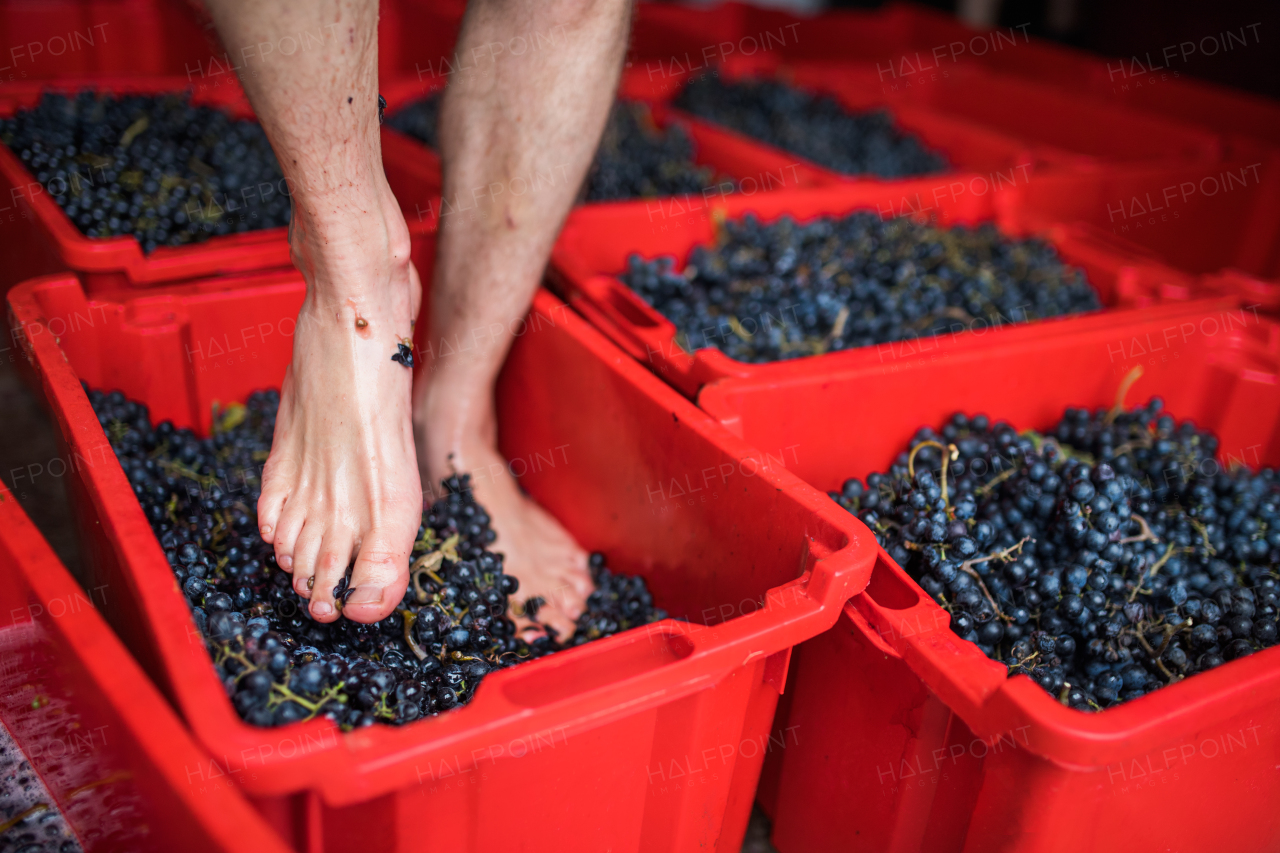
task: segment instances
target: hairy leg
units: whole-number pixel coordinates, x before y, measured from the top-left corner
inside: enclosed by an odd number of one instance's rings
[[[421,518],[422,500],[411,421],[411,371],[390,359],[400,339],[409,337],[420,300],[420,285],[409,261],[409,233],[383,173],[377,110],[377,0],[320,0],[301,4],[276,0],[206,0],[227,49],[243,60],[245,89],[280,161],[293,201],[290,238],[293,261],[308,283],[296,328],[292,362],[285,376],[272,450],[264,469],[258,511],[262,537],[274,545],[278,565],[293,574],[295,588],[310,601],[311,616],[326,623],[340,617],[331,591],[355,558],[345,616],[366,623],[385,617],[401,598],[407,585],[408,559]],[[307,47],[286,54],[276,47],[303,38]]]
[[[630,0],[470,0],[457,51],[475,65],[451,78],[442,107],[441,128],[444,186],[438,258],[432,290],[429,363],[415,389],[414,416],[423,475],[433,486],[453,471],[474,473],[477,499],[488,507],[508,571],[521,581],[520,599],[541,596],[546,602],[538,617],[567,639],[592,587],[584,552],[552,517],[523,495],[498,452],[493,392],[495,380],[512,342],[512,329],[527,311],[556,236],[590,164],[613,99],[625,47],[630,11]]]

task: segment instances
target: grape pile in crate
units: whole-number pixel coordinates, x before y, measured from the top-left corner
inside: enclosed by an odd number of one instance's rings
[[[255,121],[238,120],[213,107],[192,105],[185,93],[114,96],[85,90],[72,97],[47,91],[33,109],[19,109],[11,118],[0,119],[0,141],[10,148],[81,232],[90,237],[134,236],[147,254],[159,247],[198,243],[215,236],[288,225],[291,207],[280,167],[262,128]]]
[[[688,112],[804,158],[826,168],[851,176],[868,175],[883,178],[902,178],[943,172],[949,167],[944,154],[928,149],[920,139],[897,128],[887,110],[851,113],[830,95],[810,93],[779,81],[753,78],[727,81],[716,75],[704,75],[687,84],[673,104]]]
[[[923,427],[887,472],[849,480],[832,497],[872,528],[880,544],[951,616],[951,629],[1017,674],[1026,673],[1063,704],[1084,711],[1105,709],[1276,644],[1280,589],[1280,481],[1275,470],[1223,469],[1215,460],[1219,440],[1188,421],[1177,423],[1156,398],[1142,408],[1095,411],[1070,407],[1050,432],[1018,431],[1006,423],[957,413],[939,432]]]
[[[787,216],[765,225],[752,215],[719,223],[716,244],[695,247],[682,270],[671,256],[647,260],[632,254],[620,279],[677,326],[679,344],[688,351],[711,346],[742,362],[762,363],[971,329],[1097,310],[1101,301],[1081,270],[1063,263],[1052,245],[1037,239],[1014,240],[1002,236],[993,224],[944,228],[903,217],[886,219],[865,210],[838,218],[823,217],[802,224]]]
[[[495,539],[488,515],[474,500],[467,475],[444,481],[445,494],[426,511],[411,558],[411,581],[399,607],[383,620],[368,625],[341,618],[329,625],[314,621],[292,585],[292,576],[275,565],[274,550],[259,537],[256,513],[261,469],[271,447],[279,396],[277,391],[256,392],[246,402],[217,413],[213,434],[204,440],[168,421],[152,426],[145,405],[96,390],[87,393],[160,543],[238,713],[253,725],[274,726],[324,716],[348,730],[381,722],[404,724],[469,702],[487,673],[664,618],[640,577],[612,574],[600,553],[591,556],[590,568],[596,587],[570,638],[541,636],[529,643],[520,637],[508,612],[519,581],[503,572],[503,555],[488,549]],[[541,598],[532,598],[511,608],[536,620]],[[349,591],[345,577],[333,591],[340,607]]]

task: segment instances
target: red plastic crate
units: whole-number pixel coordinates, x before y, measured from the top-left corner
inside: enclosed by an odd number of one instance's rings
[[[681,31],[695,37],[691,45],[686,37],[673,46],[656,37],[644,50],[636,37],[635,65],[651,68],[655,74],[682,76],[731,59],[771,53],[783,58],[881,62],[888,68],[890,61],[905,58],[914,63],[916,51],[927,55],[932,47],[975,35],[951,16],[918,7],[893,2],[878,10],[835,10],[812,16],[798,16],[786,11],[735,2],[695,6],[648,2],[639,4],[635,32],[646,26],[658,32]]]
[[[743,15],[742,26],[735,47],[738,54],[747,55],[753,36],[785,59],[828,59],[846,61],[882,61],[887,69],[891,61],[900,67],[899,57],[909,57],[914,62],[913,55],[927,39],[907,9],[897,4],[889,4],[878,9],[839,9],[812,16],[798,16],[780,9],[748,7]]]
[[[1235,145],[1247,145],[1251,139],[1273,146],[1280,145],[1280,104],[1274,100],[1195,79],[1173,68],[1151,71],[1141,58],[1136,66],[1131,58],[1127,60],[1100,59],[1094,67],[1086,91],[1100,98],[1152,115],[1158,115],[1197,125],[1231,137]],[[1164,60],[1153,58],[1157,64]]]
[[[847,365],[896,357],[899,353],[929,348],[931,339],[848,350],[807,358],[756,365],[737,362],[713,347],[685,353],[675,341],[676,327],[615,277],[625,269],[627,256],[636,251],[646,258],[669,254],[683,261],[695,245],[713,243],[715,215],[737,218],[749,212],[768,222],[788,214],[801,221],[862,210],[878,211],[883,215],[927,215],[946,225],[994,221],[1003,233],[1017,238],[1032,233],[1024,225],[1017,209],[1000,192],[988,191],[959,175],[911,181],[847,184],[839,187],[748,197],[729,196],[718,200],[711,210],[659,220],[635,209],[603,208],[573,211],[552,254],[552,280],[571,305],[639,361],[643,361],[684,394],[694,398],[702,385],[726,376],[781,378],[812,362],[832,371]],[[1144,259],[1127,256],[1099,237],[1074,227],[1054,226],[1045,234],[1067,262],[1083,267],[1109,313],[1055,319],[1047,324],[1086,328],[1128,308],[1147,308],[1161,301],[1188,299],[1195,295],[1194,278]],[[983,327],[956,333],[995,341],[1008,330]]]
[[[883,97],[894,103],[912,104],[986,128],[1031,147],[1048,162],[1078,168],[1115,163],[1142,163],[1217,162],[1227,153],[1223,138],[1213,132],[1163,117],[1139,112],[1057,87],[986,71],[973,64],[957,64],[954,68],[928,73],[923,83],[915,76],[887,81],[873,66],[844,66],[840,63],[796,63],[793,70],[797,80],[825,81],[852,97]]]
[[[744,24],[747,8],[738,2],[699,7],[674,3],[640,2],[635,5],[635,13],[631,23],[626,63],[628,69],[650,68],[667,74],[678,68],[696,68],[708,62],[707,56],[716,54],[718,46],[737,38]]]
[[[1016,188],[1027,220],[1032,223],[1070,222],[1126,247],[1129,252],[1144,252],[1168,265],[1206,276],[1203,287],[1210,292],[1236,293],[1246,302],[1259,304],[1273,311],[1280,307],[1280,157],[1274,154],[1213,165],[1105,169],[1070,178],[1048,174]]]
[[[188,3],[174,0],[3,0],[0,4],[0,45],[4,45],[0,61],[0,83],[106,75],[185,75],[223,53],[211,31],[206,31]]]
[[[162,283],[219,274],[291,267],[286,228],[280,227],[211,238],[201,243],[179,247],[160,247],[147,256],[133,237],[88,238],[75,226],[10,149],[0,145],[0,206],[0,240],[0,249],[8,261],[0,275],[0,293],[28,277],[65,270],[79,272],[89,292],[158,285]],[[45,88],[72,93],[84,87],[121,93],[192,92],[192,102],[226,109],[237,118],[252,118],[252,112],[233,74],[218,83],[191,84],[186,78],[91,78],[0,86],[0,116],[8,116],[20,108],[35,106]],[[386,167],[390,186],[401,202],[407,220],[423,222],[413,205],[426,206],[440,192],[438,175],[411,162],[399,161]],[[432,229],[410,229],[416,237]],[[394,140],[387,147],[397,151]],[[384,130],[384,140],[392,134]]]
[[[951,14],[911,3],[891,2],[875,10],[831,10],[815,16],[797,16],[783,10],[729,3],[714,8],[725,11],[736,26],[717,56],[753,56],[756,44],[788,61],[833,61],[868,64],[876,69],[881,83],[910,79],[917,83],[921,75],[948,71],[961,64],[984,63],[998,64],[1007,55],[1055,47],[1049,43],[1028,38],[1025,25],[977,29],[968,26]],[[1068,79],[1065,69],[1057,79]]]
[[[285,853],[286,847],[235,789],[224,781],[195,784],[189,774],[208,762],[209,756],[198,748],[95,609],[125,591],[108,585],[86,590],[77,585],[4,484],[0,485],[0,719],[11,734],[87,851],[257,851]]]
[[[950,17],[907,4],[893,8],[913,20],[921,30],[936,33],[926,41],[936,44],[947,43],[946,33],[956,27],[954,38],[970,41],[974,50],[965,50],[968,60],[1005,75],[1055,86],[1146,114],[1176,120],[1234,138],[1237,143],[1253,138],[1274,145],[1280,144],[1280,104],[1271,99],[1201,80],[1186,72],[1182,51],[1186,43],[1170,46],[1153,44],[1153,50],[1126,57],[1104,57],[1039,39],[1023,39],[1020,32],[1011,50],[1008,28],[986,33],[992,48],[977,56],[981,42],[971,42],[981,32],[965,28]],[[1244,25],[1227,35],[1226,30],[1204,35],[1206,40],[1217,41],[1219,50],[1229,41],[1231,49],[1262,46],[1257,31],[1247,31]]]
[[[1174,46],[1153,45],[1153,50],[1129,57],[1103,57],[1044,40],[1026,38],[1018,28],[1003,27],[984,31],[969,28],[950,16],[911,4],[893,4],[888,10],[908,21],[917,47],[927,45],[924,62],[936,62],[945,68],[956,40],[964,44],[954,48],[957,58],[1015,78],[1047,84],[1139,113],[1189,124],[1225,137],[1226,145],[1235,148],[1259,141],[1273,145],[1280,144],[1280,104],[1273,100],[1197,79],[1186,73],[1185,43]],[[1243,25],[1229,32],[1206,34],[1206,40],[1218,42],[1217,50],[1257,47],[1262,44],[1258,32]],[[941,61],[931,55],[933,48],[948,45]],[[903,51],[901,57],[914,61]]]
[[[710,5],[698,5],[641,0],[636,6],[633,28],[633,53],[644,56],[659,56],[669,51],[669,45],[664,42],[662,34],[668,32],[691,34],[702,41],[736,37],[744,26],[749,7],[742,3],[726,2]],[[641,38],[634,35],[643,32]]]
[[[973,64],[1017,79],[1045,84],[1143,113],[1199,126],[1216,134],[1280,144],[1280,103],[1202,81],[1183,73],[1178,48],[1170,61],[1159,50],[1124,59],[1103,57],[1027,36],[1025,27],[1008,26],[977,30],[938,10],[909,3],[890,3],[876,11],[831,11],[808,19],[777,10],[726,3],[692,10],[672,6],[663,19],[677,19],[683,27],[698,28],[705,44],[687,57],[682,52],[663,57],[666,64],[649,63],[656,75],[678,76],[708,50],[714,59],[755,54],[758,44],[788,61],[832,61],[864,64],[875,70],[878,83],[919,78]],[[640,20],[644,20],[650,9],[664,9],[664,4],[640,4]],[[1244,34],[1251,47],[1261,44],[1253,31]],[[1239,33],[1233,31],[1231,47],[1239,48]],[[1220,47],[1226,36],[1218,32]]]
[[[705,73],[714,73],[731,80],[754,76],[775,77],[809,91],[831,95],[851,111],[888,110],[899,128],[920,138],[927,147],[943,152],[952,168],[945,174],[970,172],[988,182],[1025,180],[1046,160],[1051,163],[1063,161],[1065,155],[1042,151],[1010,136],[892,95],[887,85],[876,82],[876,72],[869,66],[788,66],[777,53],[762,53],[750,56],[732,56]],[[849,176],[824,167],[792,153],[675,108],[671,113],[689,125],[719,134],[721,138],[771,154],[778,164],[794,164],[812,176],[804,185],[818,186],[828,183],[884,180],[869,175]],[[623,74],[619,91],[625,97],[670,102],[693,75],[660,72],[651,64],[644,68],[632,67]]]
[[[738,850],[792,646],[833,625],[844,601],[866,583],[875,556],[874,540],[858,522],[783,468],[784,448],[753,451],[628,358],[545,290],[522,325],[498,389],[501,447],[526,488],[589,549],[603,551],[617,570],[644,575],[658,603],[689,622],[669,620],[492,675],[466,708],[399,728],[376,727],[344,735],[323,719],[276,730],[253,729],[239,720],[220,685],[164,558],[80,386],[80,380],[147,402],[152,417],[207,430],[213,401],[231,401],[278,382],[290,357],[292,323],[305,289],[296,273],[218,280],[115,301],[87,298],[73,277],[51,277],[22,285],[9,294],[12,320],[69,452],[88,461],[69,478],[91,577],[120,591],[108,608],[111,622],[219,762],[206,771],[236,777],[271,823],[301,850],[346,851],[359,845],[399,851],[507,849],[515,832],[522,850],[635,851],[706,848]],[[423,829],[422,815],[452,815]],[[678,774],[702,772],[691,786]]]
[[[1239,161],[1197,166],[1104,169],[1068,180],[1061,176],[1047,176],[1017,187],[1027,219],[1040,222],[1082,222],[1141,247],[1170,264],[1195,273],[1212,273],[1231,266],[1262,277],[1280,277],[1280,158],[1260,158],[1252,162]]]
[[[1055,85],[1077,92],[1085,80],[1089,80],[1100,62],[1100,57],[1027,35],[1027,24],[986,28],[975,28],[942,11],[909,3],[892,3],[885,11],[900,22],[899,26],[910,33],[909,42],[896,50],[895,68],[883,63],[887,75],[911,75],[913,67],[928,72],[930,64],[947,70],[958,64],[976,64],[1017,78]],[[811,55],[803,58],[847,58],[837,55],[820,57]]]
[[[1269,279],[1261,279],[1236,269],[1229,269],[1218,273],[1202,276],[1200,282],[1202,292],[1210,294],[1226,294],[1234,296],[1240,300],[1241,304],[1255,306],[1273,316],[1280,312],[1280,286],[1275,278]]]
[[[479,58],[457,56],[456,45],[465,3],[425,2],[421,0],[380,0],[378,52],[380,85],[385,87],[388,82],[406,76],[412,76],[423,81],[437,80],[441,86],[454,73],[477,67],[477,61],[491,61],[502,53],[495,45],[492,55],[483,53]]]
[[[988,174],[993,182],[996,172],[1032,168],[1038,173],[1046,167],[1061,167],[1073,161],[1072,155],[1055,146],[1027,138],[1012,127],[999,127],[974,117],[953,112],[915,92],[911,85],[920,86],[919,80],[907,84],[885,73],[885,69],[872,64],[798,63],[777,65],[772,74],[802,88],[831,95],[852,111],[889,110],[900,128],[920,137],[925,144],[944,153],[955,171],[965,170]],[[929,74],[932,84],[962,71],[947,69]]]
[[[797,650],[784,726],[800,736],[770,759],[771,778],[761,784],[774,818],[774,842],[782,853],[861,850],[988,851],[1275,850],[1280,843],[1280,778],[1274,770],[1280,743],[1280,649],[1272,648],[1103,712],[1086,715],[1064,707],[1026,676],[1007,678],[1005,667],[949,631],[949,616],[882,552],[866,592],[852,599],[837,627]],[[1124,377],[1138,364],[1146,371],[1127,394],[1131,405],[1162,395],[1167,410],[1221,436],[1220,464],[1280,465],[1280,325],[1240,308],[1186,308],[1160,318],[1133,317],[1088,330],[1061,325],[1015,329],[986,347],[961,339],[940,341],[936,351],[899,362],[838,371],[811,371],[772,381],[726,379],[702,390],[700,406],[757,447],[782,443],[800,448],[792,470],[821,490],[837,490],[845,478],[886,470],[921,425],[940,426],[954,411],[981,412],[1021,428],[1050,429],[1066,406],[1108,407]],[[851,438],[847,424],[875,424]]]
[[[333,29],[325,27],[288,34],[274,43],[263,42],[236,56],[222,47],[208,13],[197,0],[5,0],[0,3],[0,43],[6,46],[0,60],[0,83],[98,76],[183,76],[192,87],[226,85],[237,88],[236,75],[276,56],[288,55],[335,38]],[[450,65],[464,5],[413,0],[382,0],[379,5],[379,74],[384,80],[403,73],[435,73],[444,58]]]

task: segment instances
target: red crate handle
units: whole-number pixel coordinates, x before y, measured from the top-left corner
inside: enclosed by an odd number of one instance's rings
[[[674,338],[674,328],[662,315],[656,315],[652,308],[634,297],[627,288],[620,286],[615,280],[605,276],[597,276],[587,281],[577,293],[584,297],[572,303],[578,310],[591,312],[591,321],[600,322],[617,332],[619,345],[638,360],[645,360],[655,338],[661,339],[663,332],[670,332]],[[646,325],[654,329],[647,334],[639,332],[635,317],[648,318]],[[633,314],[629,317],[615,304],[615,300],[622,300]]]
[[[855,628],[868,643],[886,656],[898,660],[903,660],[902,655],[888,643],[885,640],[881,632],[870,624],[863,614],[858,610],[855,604],[851,601],[845,605],[843,612]]]

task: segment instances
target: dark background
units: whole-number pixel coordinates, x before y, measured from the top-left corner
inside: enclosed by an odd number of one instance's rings
[[[1229,0],[1211,3],[1204,0],[1076,0],[1074,24],[1064,31],[1056,31],[1047,24],[1049,3],[1044,0],[1002,0],[995,24],[1006,27],[1030,23],[1027,33],[1109,57],[1139,57],[1146,64],[1145,54],[1158,61],[1164,47],[1216,36],[1220,46],[1224,41],[1222,33],[1229,30],[1239,35],[1242,27],[1259,24],[1255,29],[1245,29],[1248,46],[1242,48],[1236,40],[1230,49],[1208,57],[1197,50],[1183,62],[1179,56],[1172,68],[1200,79],[1280,99],[1280,0]],[[876,8],[885,4],[868,0],[830,0],[830,8]],[[957,7],[955,0],[926,0],[920,4],[954,13]]]

